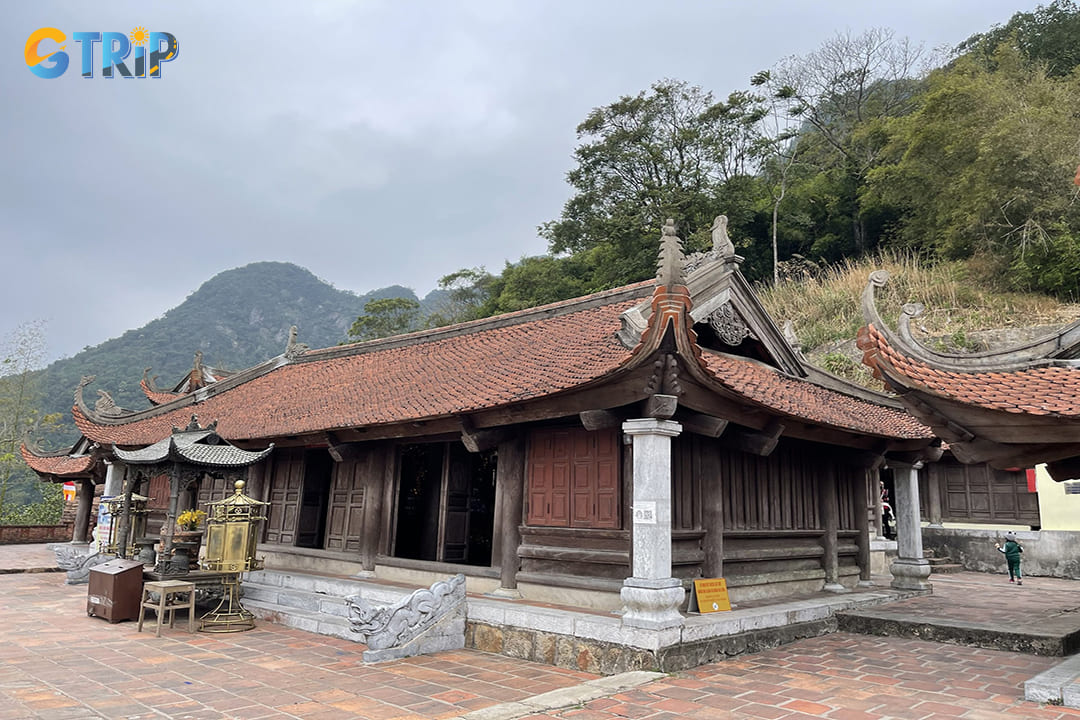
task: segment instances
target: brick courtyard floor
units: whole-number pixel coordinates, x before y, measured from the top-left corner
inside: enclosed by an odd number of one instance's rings
[[[501,705],[560,688],[572,688],[596,676],[472,651],[460,651],[365,667],[356,644],[261,622],[254,631],[226,635],[188,634],[179,623],[159,638],[129,622],[115,624],[85,616],[86,585],[67,586],[59,573],[0,574],[0,720],[20,718],[371,718],[446,718],[480,712],[498,716]],[[527,717],[584,720],[706,718],[831,718],[835,720],[871,720],[875,718],[1001,720],[1008,718],[1080,718],[1080,711],[1022,701],[1024,681],[1057,663],[1057,659],[911,640],[837,633],[671,675],[629,691]],[[1002,623],[1023,615],[1069,612],[1077,583],[1032,578],[1017,590],[997,576],[966,575],[941,581],[929,607],[970,617],[994,610]],[[0,546],[0,568],[37,567],[52,556],[41,547]]]

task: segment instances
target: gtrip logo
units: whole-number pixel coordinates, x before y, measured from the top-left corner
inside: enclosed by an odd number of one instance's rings
[[[125,78],[160,78],[162,65],[177,58],[179,50],[178,42],[175,36],[166,32],[149,32],[139,25],[126,34],[115,32],[74,32],[71,39],[80,46],[82,78],[94,78],[95,46],[100,44],[101,77],[114,78],[116,73]],[[40,78],[53,79],[62,76],[69,66],[69,54],[65,52],[67,36],[57,28],[43,27],[30,34],[25,45],[25,61],[30,70]],[[125,61],[134,50],[133,68],[129,68]]]

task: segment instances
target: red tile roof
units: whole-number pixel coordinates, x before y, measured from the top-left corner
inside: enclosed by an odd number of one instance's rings
[[[75,408],[75,422],[87,439],[136,447],[157,442],[197,414],[203,423],[218,420],[217,433],[229,440],[266,439],[340,429],[382,425],[450,417],[542,398],[599,382],[628,363],[634,354],[616,338],[624,311],[648,298],[656,283],[646,282],[604,293],[445,329],[350,346],[311,351],[288,363],[240,373],[207,389],[208,397],[192,405],[192,396],[133,416],[97,422]],[[718,382],[756,404],[785,415],[862,434],[911,439],[932,438],[929,430],[901,410],[884,407],[797,379],[766,366],[737,357],[707,353],[702,361]]]
[[[761,363],[739,357],[711,352],[704,352],[703,357],[707,368],[719,382],[743,396],[759,404],[801,420],[807,420],[814,423],[867,434],[908,439],[929,439],[933,437],[932,431],[905,411],[871,403],[782,373]]]
[[[913,386],[939,396],[967,404],[1011,413],[1068,417],[1080,417],[1080,369],[1058,366],[1045,366],[1006,372],[966,372],[939,370],[901,353],[891,346],[886,337],[871,323],[860,331],[859,347],[864,351],[864,363],[880,373],[882,364],[886,366],[884,373],[898,379],[903,378]]]
[[[19,448],[23,458],[27,465],[37,473],[59,476],[71,476],[88,474],[95,463],[95,459],[89,455],[74,457],[69,455],[55,456],[40,456],[33,453],[24,445]]]
[[[342,428],[388,424],[463,414],[539,398],[588,384],[619,368],[632,354],[614,335],[620,328],[620,313],[641,301],[651,286],[643,284],[641,293],[607,304],[511,324],[480,327],[473,331],[382,348],[377,342],[370,352],[358,345],[356,354],[335,355],[352,349],[332,348],[317,352],[208,397],[205,401],[123,424],[98,425],[75,409],[75,422],[86,438],[123,445],[151,444],[170,434],[172,426],[185,426],[194,412],[205,422],[218,420],[218,434],[228,439],[262,439]]]

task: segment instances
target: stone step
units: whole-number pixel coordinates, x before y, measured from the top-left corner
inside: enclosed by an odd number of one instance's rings
[[[1024,698],[1028,701],[1059,705],[1080,710],[1080,655],[1074,655],[1024,683]]]
[[[953,563],[943,563],[945,564],[931,565],[931,574],[950,574],[963,572],[964,568],[962,565]]]
[[[943,557],[926,556],[925,558],[931,566],[950,564],[952,563],[952,558],[947,556]]]
[[[351,631],[349,622],[347,618],[319,612],[306,611],[299,608],[284,606],[249,597],[245,594],[242,600],[242,605],[257,618],[270,622],[305,631],[350,640],[357,640],[359,636]]]
[[[1063,656],[1075,652],[1080,645],[1080,631],[1064,634],[1023,629],[1003,630],[994,625],[950,619],[929,620],[924,617],[891,610],[874,608],[843,611],[835,614],[839,630],[862,634],[910,638],[1046,656]]]

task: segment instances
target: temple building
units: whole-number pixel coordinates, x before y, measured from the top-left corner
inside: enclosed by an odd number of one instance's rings
[[[912,512],[901,513],[899,558],[893,568],[898,588],[922,589],[927,575],[919,537],[917,467],[940,454],[937,416],[910,414],[895,400],[844,381],[808,364],[763,309],[739,269],[741,262],[718,222],[712,251],[685,258],[671,221],[663,230],[657,280],[463,324],[345,346],[311,350],[292,337],[284,354],[255,367],[220,377],[194,373],[168,393],[144,382],[152,407],[137,411],[89,405],[78,387],[73,417],[84,439],[63,459],[26,454],[27,462],[44,477],[76,477],[103,483],[105,462],[116,490],[136,471],[129,461],[193,420],[240,450],[264,453],[247,470],[247,493],[270,504],[259,547],[268,567],[317,569],[419,584],[462,571],[471,591],[608,610],[623,610],[624,625],[654,630],[678,626],[686,606],[685,587],[694,578],[725,578],[733,601],[791,597],[824,589],[842,592],[870,579],[870,517],[877,502],[878,470],[888,465]],[[191,487],[192,503],[214,499],[224,486],[209,470]],[[143,472],[133,491],[154,497]],[[964,443],[962,433],[939,436]]]

